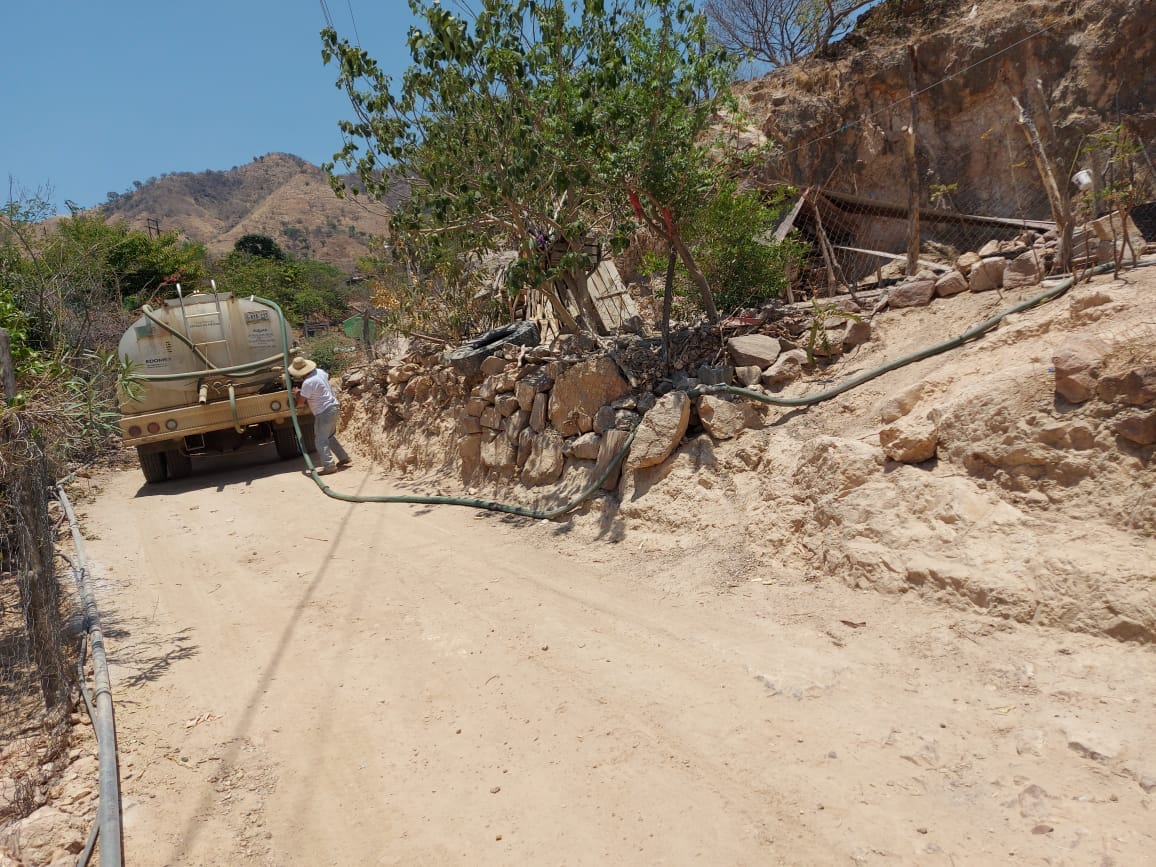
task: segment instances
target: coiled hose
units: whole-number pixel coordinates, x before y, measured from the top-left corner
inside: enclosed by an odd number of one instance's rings
[[[956,337],[901,357],[825,391],[800,397],[777,397],[734,386],[724,385],[697,386],[687,391],[689,397],[722,393],[733,394],[776,406],[803,407],[824,402],[896,369],[954,349],[985,334],[1009,316],[1062,296],[1073,286],[1077,278],[1071,275],[1052,288],[993,316],[966,330]],[[306,450],[302,450],[309,473],[322,492],[334,499],[354,503],[402,503],[428,505],[452,505],[506,513],[536,519],[554,519],[573,511],[598,491],[630,451],[637,429],[631,431],[625,444],[599,476],[573,500],[550,509],[536,509],[474,498],[406,495],[393,496],[355,495],[336,492],[322,481]],[[289,371],[289,338],[283,313],[278,305],[270,300],[252,296],[250,300],[266,305],[277,312],[281,324],[286,388],[291,394],[292,386]],[[303,441],[294,400],[290,400],[291,417],[299,444]],[[1115,267],[1110,264],[1097,267],[1085,276],[1104,273]]]

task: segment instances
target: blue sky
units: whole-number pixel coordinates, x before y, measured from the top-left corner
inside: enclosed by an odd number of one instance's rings
[[[86,208],[104,202],[109,191],[120,193],[163,173],[231,169],[270,152],[288,152],[319,165],[342,146],[337,121],[351,116],[347,99],[334,85],[335,67],[322,65],[319,32],[326,23],[320,0],[198,0],[190,3],[150,0],[6,0],[0,13],[0,112],[0,167],[4,202],[15,192],[51,191],[49,198],[64,214],[66,198]],[[385,67],[399,74],[409,65],[404,36],[412,22],[406,0],[326,0],[338,34],[354,40],[354,29],[363,47]]]

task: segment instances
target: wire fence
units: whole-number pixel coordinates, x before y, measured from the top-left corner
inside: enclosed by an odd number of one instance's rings
[[[1011,112],[974,136],[971,146],[963,148],[929,134],[916,141],[906,141],[907,129],[900,126],[901,117],[876,117],[856,130],[859,135],[878,138],[872,147],[889,156],[892,165],[903,166],[889,192],[860,195],[845,191],[849,185],[836,173],[825,185],[799,186],[793,209],[779,227],[778,238],[794,237],[804,243],[805,254],[792,281],[792,301],[844,291],[885,286],[909,275],[908,258],[914,255],[917,270],[940,276],[954,269],[964,253],[1011,258],[1044,246],[1040,238],[1055,239],[1057,204],[1049,194],[1044,172],[1051,172],[1060,204],[1071,209],[1069,217],[1075,233],[1071,253],[1076,262],[1095,265],[1110,260],[1125,231],[1117,224],[1098,220],[1122,207],[1121,190],[1127,190],[1132,206],[1152,195],[1154,170],[1142,145],[1127,155],[1127,136],[1120,132],[1087,138],[1074,152],[1040,157],[1020,118]],[[908,158],[898,159],[894,150],[907,147]]]
[[[6,411],[0,420],[0,750],[9,784],[0,790],[0,823],[25,815],[36,807],[39,766],[67,749],[67,724],[74,681],[75,648],[67,640],[65,627],[75,601],[62,594],[53,543],[55,529],[48,508],[51,485],[46,457],[27,419],[19,412]],[[34,745],[35,763],[20,764],[21,743]]]

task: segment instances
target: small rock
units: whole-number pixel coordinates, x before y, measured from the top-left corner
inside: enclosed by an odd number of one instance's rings
[[[906,463],[919,463],[929,460],[935,456],[938,443],[938,432],[934,423],[927,417],[916,419],[904,419],[880,431],[879,438],[885,454],[891,460]]]
[[[866,320],[861,319],[848,321],[845,327],[842,342],[845,349],[848,349],[868,343],[871,339],[872,335],[872,326],[870,322]]]
[[[737,381],[746,387],[759,384],[762,374],[762,369],[756,365],[746,365],[735,368],[735,377]]]
[[[1003,279],[1006,262],[1002,257],[983,258],[978,264],[973,266],[969,274],[969,289],[973,292],[980,292],[994,290],[1003,286]]]
[[[734,336],[727,341],[727,349],[731,358],[736,366],[757,366],[761,369],[766,369],[776,362],[781,350],[781,344],[776,338],[760,334]]]
[[[892,289],[888,299],[889,305],[892,309],[910,307],[927,306],[935,295],[936,280],[928,279],[915,279],[901,284]]]
[[[940,297],[949,297],[965,291],[969,288],[968,282],[966,277],[960,270],[952,270],[942,276],[936,281],[935,288],[935,294]]]
[[[1069,336],[1054,350],[1052,357],[1056,393],[1071,403],[1081,403],[1090,399],[1095,393],[1097,380],[1109,349],[1108,344],[1094,335],[1077,333]]]

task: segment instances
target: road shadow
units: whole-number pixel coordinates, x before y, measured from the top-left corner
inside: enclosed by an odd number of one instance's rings
[[[134,689],[161,679],[178,662],[192,658],[201,652],[193,637],[193,630],[190,626],[168,634],[162,633],[147,621],[140,618],[124,618],[114,609],[101,611],[102,631],[105,639],[116,639],[107,644],[109,663],[117,669],[115,689]]]
[[[138,498],[179,496],[188,492],[215,487],[220,494],[237,486],[248,486],[258,479],[282,475],[305,474],[306,468],[304,458],[282,459],[277,455],[274,446],[270,445],[241,450],[233,453],[198,456],[193,458],[191,475],[183,479],[154,483],[145,483],[142,478],[141,486],[134,496]]]

